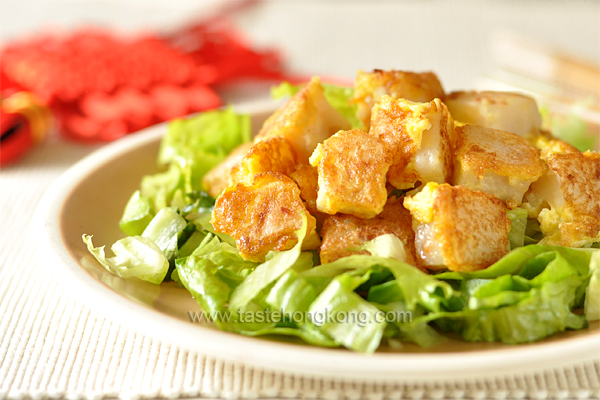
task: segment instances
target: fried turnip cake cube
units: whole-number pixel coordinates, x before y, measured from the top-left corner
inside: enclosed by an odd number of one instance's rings
[[[526,140],[517,134],[473,125],[465,125],[455,129],[456,137],[454,165],[453,184],[465,186],[472,190],[478,190],[491,194],[504,201],[509,208],[514,208],[521,204],[523,196],[531,184],[546,172],[545,164],[539,157],[539,151]]]
[[[268,172],[255,175],[251,187],[242,182],[227,188],[217,200],[213,212],[211,222],[216,232],[226,233],[234,238],[241,255],[246,259],[259,262],[264,261],[268,252],[272,250],[279,251],[289,249],[297,243],[296,231],[302,227],[303,214],[308,218],[307,235],[303,243],[303,249],[315,249],[320,245],[320,240],[315,228],[316,224],[315,219],[306,209],[300,197],[300,191],[292,179],[282,174],[275,172]]]
[[[301,163],[308,163],[308,159],[318,144],[340,130],[350,129],[350,123],[334,108],[329,104],[324,95],[324,91],[319,79],[315,77],[302,89],[292,97],[288,103],[269,117],[256,137],[255,143],[273,137],[283,137],[291,143]]]
[[[372,240],[379,236],[386,234],[394,234],[403,242],[407,257],[406,262],[412,265],[416,265],[414,241],[415,237],[412,227],[412,219],[410,213],[402,204],[402,199],[391,197],[384,208],[382,213],[371,219],[360,219],[350,215],[339,214],[326,217],[321,233],[323,239],[320,251],[321,264],[332,262],[340,258],[356,254],[370,254],[366,251],[350,250],[366,242]]]
[[[252,142],[246,142],[234,149],[223,161],[208,172],[203,179],[203,186],[207,193],[208,193],[215,198],[229,185],[229,179],[232,168],[241,160],[252,146]]]
[[[318,173],[317,168],[307,164],[298,164],[293,172],[289,175],[297,184],[300,190],[300,195],[307,209],[317,220],[317,230],[319,230],[326,216],[326,214],[321,213],[317,208],[318,186]]]
[[[506,92],[482,91],[483,92],[465,91],[450,93],[444,100],[454,120],[464,123],[511,132],[530,139],[538,134],[541,128],[542,119],[535,100],[528,96],[516,93]]]
[[[431,72],[417,73],[393,70],[387,71],[375,70],[369,73],[359,70],[356,77],[355,84],[355,91],[352,102],[358,105],[357,115],[368,131],[371,121],[371,109],[385,94],[395,99],[404,99],[416,102],[428,102],[436,98],[444,99],[445,95],[444,91],[440,82],[435,74]]]
[[[531,217],[537,216],[540,223],[540,229],[545,236],[540,243],[573,247],[581,247],[600,241],[600,153],[590,152],[578,153],[556,153],[549,156],[547,161],[549,169],[546,174],[532,185],[524,200]]]
[[[341,213],[354,215],[359,218],[371,218],[382,212],[387,199],[386,180],[386,175],[391,164],[389,155],[379,138],[361,130],[350,130],[337,133],[318,146],[310,159],[310,163],[318,168],[318,188],[317,207],[319,211],[329,214]]]
[[[246,154],[237,164],[232,167],[230,176],[229,185],[234,185],[240,182],[244,182],[248,185],[252,184],[253,179],[256,174],[266,172],[278,172],[288,176],[294,171],[297,160],[296,154],[290,142],[283,138],[279,137],[273,137],[254,144]]]
[[[412,214],[416,253],[420,263],[433,271],[447,268],[454,271],[472,271],[486,268],[505,255],[508,251],[508,232],[511,226],[504,204],[493,196],[483,192],[471,190],[463,186],[439,185],[430,181],[418,194],[404,199],[404,205]]]
[[[417,182],[427,183],[431,181],[439,183],[449,182],[452,171],[452,140],[454,125],[446,107],[438,98],[428,103],[417,103],[402,99],[394,99],[389,96],[383,96],[380,102],[373,107],[371,127],[370,133],[380,138],[392,155],[392,165],[387,175],[388,182],[398,189],[409,189],[414,187]]]

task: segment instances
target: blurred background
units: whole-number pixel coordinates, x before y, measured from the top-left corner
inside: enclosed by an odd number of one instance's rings
[[[0,40],[5,50],[8,45],[14,52],[4,52],[0,61],[6,71],[24,70],[23,59],[30,74],[16,82],[34,92],[48,89],[37,96],[59,115],[59,127],[67,137],[93,142],[111,140],[155,122],[225,103],[253,101],[269,98],[269,87],[283,79],[300,81],[312,75],[319,75],[329,81],[351,85],[357,69],[393,69],[436,72],[447,92],[463,89],[491,89],[524,91],[536,96],[542,107],[558,117],[553,123],[586,128],[594,138],[598,135],[600,86],[600,2],[593,0],[545,1],[499,0],[312,1],[134,0],[2,0],[0,8]],[[23,48],[38,55],[42,46],[46,56],[90,27],[100,28],[113,41],[98,47],[99,52],[113,53],[107,60],[121,59],[114,47],[147,35],[161,39],[181,53],[189,52],[190,36],[196,48],[210,41],[213,59],[198,50],[194,62],[207,68],[191,72],[200,78],[185,84],[186,94],[164,87],[163,77],[155,77],[150,89],[145,86],[141,89],[143,96],[162,96],[173,109],[133,123],[131,115],[107,129],[108,115],[115,114],[109,102],[134,109],[140,93],[113,96],[120,86],[100,91],[103,97],[92,97],[85,81],[67,97],[64,87],[69,85],[69,73],[55,72],[62,85],[49,89],[30,77],[45,74],[38,59],[25,52]],[[169,76],[176,75],[169,66],[179,66],[162,53],[149,50],[142,56],[161,54],[161,72]],[[79,53],[72,49],[51,65],[67,63]],[[96,57],[87,55],[70,69],[84,69]],[[54,38],[53,47],[39,42],[40,38]],[[172,105],[175,100],[186,104],[178,108]],[[228,55],[236,45],[241,52]],[[168,85],[180,84],[168,77]],[[224,54],[219,54],[219,43],[223,44]],[[96,66],[88,75],[98,75]],[[218,74],[228,67],[228,73]]]

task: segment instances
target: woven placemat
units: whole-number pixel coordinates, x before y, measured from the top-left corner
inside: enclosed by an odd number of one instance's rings
[[[441,384],[395,384],[349,383],[327,379],[315,379],[274,372],[215,359],[164,344],[157,340],[121,326],[87,308],[82,302],[65,292],[44,256],[35,251],[35,232],[31,232],[32,215],[39,199],[49,184],[73,162],[90,152],[93,148],[55,142],[34,150],[22,163],[0,171],[0,331],[0,398],[58,398],[81,399],[121,398],[126,399],[196,397],[247,398],[390,399],[403,398],[600,398],[600,361],[584,364],[521,375]]]

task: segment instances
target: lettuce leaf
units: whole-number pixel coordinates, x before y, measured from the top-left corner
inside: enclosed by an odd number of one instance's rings
[[[141,236],[137,236],[127,237],[114,243],[111,248],[116,257],[108,258],[105,256],[104,245],[97,248],[93,246],[92,240],[92,236],[83,234],[82,238],[87,247],[90,252],[103,267],[113,274],[122,278],[130,278],[134,277],[143,280],[156,284],[160,284],[164,280],[169,268],[169,263],[167,259],[160,249],[152,239]]]
[[[157,211],[170,205],[176,191],[184,187],[185,179],[183,172],[180,166],[172,163],[166,171],[152,175],[148,175],[143,177],[141,182],[140,189],[141,196],[143,197],[152,199],[154,210]]]
[[[159,248],[168,259],[172,259],[176,256],[178,248],[178,236],[187,226],[187,221],[176,212],[170,208],[163,208],[158,212],[145,229],[142,236],[151,239]]]
[[[440,279],[462,279],[461,292],[466,301],[466,307],[456,312],[431,313],[421,318],[420,321],[435,321],[442,329],[460,332],[465,340],[474,341],[501,341],[507,343],[520,343],[534,341],[568,329],[580,329],[587,326],[585,316],[574,313],[573,309],[578,306],[582,292],[587,286],[591,261],[596,257],[597,250],[576,249],[554,246],[531,245],[514,250],[486,270],[460,274],[454,273],[437,274]]]
[[[336,343],[356,351],[371,353],[375,351],[379,346],[386,324],[385,320],[377,319],[378,309],[353,291],[352,280],[343,279],[343,275],[332,281],[310,306],[309,313],[312,323],[329,336]]]
[[[193,118],[172,121],[169,125],[167,133],[162,140],[158,158],[158,162],[163,165],[172,164],[177,164],[183,172],[186,179],[186,191],[198,190],[202,188],[201,180],[206,173],[224,159],[231,151],[242,143],[251,140],[251,127],[249,115],[237,115],[231,106],[225,109],[204,112]]]
[[[506,211],[508,217],[511,222],[511,228],[508,234],[508,238],[510,247],[510,250],[514,250],[515,248],[524,246],[525,240],[525,232],[527,225],[527,211],[522,208],[518,207],[511,210]]]
[[[591,260],[589,266],[591,276],[586,291],[584,308],[586,319],[590,321],[600,320],[600,251],[594,251],[591,257]]]
[[[405,262],[406,260],[406,253],[403,242],[394,234],[387,234],[376,237],[375,239],[366,242],[352,250],[367,250],[371,255],[386,258],[390,258]]]
[[[130,236],[136,236],[141,235],[146,227],[155,215],[153,203],[151,198],[142,196],[138,189],[131,197],[126,206],[122,217],[120,221],[120,229],[126,234]]]
[[[409,310],[414,310],[418,304],[431,311],[439,311],[441,306],[449,301],[454,296],[454,291],[449,284],[423,272],[410,265],[395,259],[363,255],[353,255],[335,261],[331,263],[321,265],[304,272],[301,276],[316,278],[332,278],[344,272],[355,270],[366,270],[376,266],[383,266],[391,271],[406,303]]]
[[[232,311],[240,310],[248,304],[263,290],[296,264],[297,261],[301,260],[303,265],[309,262],[312,268],[312,255],[310,255],[310,261],[305,257],[301,258],[301,249],[307,230],[307,220],[304,215],[301,229],[297,232],[298,242],[292,249],[286,251],[274,252],[270,252],[267,256],[267,260],[256,268],[235,290],[232,294],[231,301],[229,306]]]

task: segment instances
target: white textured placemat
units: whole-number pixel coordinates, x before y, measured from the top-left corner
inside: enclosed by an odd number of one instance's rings
[[[67,398],[80,399],[163,397],[192,397],[255,398],[259,397],[345,399],[422,398],[600,398],[600,366],[598,362],[579,365],[564,369],[549,369],[521,376],[499,377],[493,380],[469,381],[441,385],[427,384],[380,385],[336,382],[331,380],[307,379],[226,362],[166,345],[140,332],[118,325],[88,309],[82,302],[65,292],[42,254],[36,253],[35,232],[31,232],[32,214],[43,192],[62,171],[94,148],[54,141],[37,148],[20,163],[0,172],[0,398]]]

